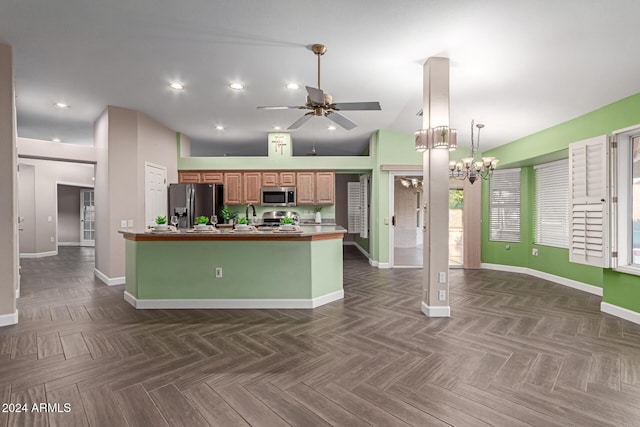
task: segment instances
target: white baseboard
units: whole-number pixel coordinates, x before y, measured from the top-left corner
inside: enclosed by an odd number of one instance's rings
[[[20,258],[40,258],[59,255],[57,250],[55,251],[44,252],[34,253],[20,253]]]
[[[94,269],[94,272],[95,276],[108,286],[113,286],[118,285],[125,284],[125,277],[120,277],[110,278],[103,273],[98,270],[99,269]]]
[[[636,312],[605,302],[601,302],[601,311],[623,319],[640,325],[640,313]]]
[[[20,289],[16,289],[16,299],[20,298]]]
[[[80,242],[58,242],[58,246],[80,246]]]
[[[422,312],[428,317],[450,317],[450,306],[428,306],[426,303],[422,302]]]
[[[124,300],[137,309],[312,309],[344,298],[344,291],[340,290],[312,299],[138,299],[126,291],[124,293]]]
[[[493,270],[525,274],[542,279],[589,293],[594,295],[601,296],[603,295],[603,288],[587,284],[570,279],[555,275],[524,267],[495,264],[486,263],[482,263],[480,268]]]
[[[0,315],[0,327],[5,326],[13,325],[18,323],[18,310],[16,310],[15,313],[3,315]]]

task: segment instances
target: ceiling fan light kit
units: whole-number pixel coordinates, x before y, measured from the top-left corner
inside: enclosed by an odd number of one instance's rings
[[[297,109],[310,110],[288,127],[288,130],[293,130],[299,128],[313,116],[322,116],[327,118],[343,128],[347,130],[355,128],[358,124],[337,112],[342,110],[351,111],[381,110],[379,102],[362,102],[340,103],[334,103],[332,96],[321,89],[320,79],[321,75],[321,56],[325,54],[327,50],[326,46],[322,44],[315,44],[311,46],[311,50],[317,57],[317,88],[305,86],[307,92],[306,103],[302,106],[259,106],[258,109],[269,109],[273,110],[284,109]]]

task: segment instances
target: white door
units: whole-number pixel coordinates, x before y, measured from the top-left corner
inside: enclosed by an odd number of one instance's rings
[[[145,162],[145,226],[152,224],[157,216],[166,216],[168,211],[167,200],[167,196],[166,167]]]
[[[94,197],[94,190],[82,189],[80,192],[80,246],[95,246],[95,220]]]

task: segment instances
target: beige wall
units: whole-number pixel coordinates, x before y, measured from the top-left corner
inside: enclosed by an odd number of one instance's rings
[[[34,168],[33,190],[27,189],[27,182],[20,179],[20,197],[33,195],[34,199],[33,218],[31,224],[28,220],[28,211],[21,211],[20,216],[26,218],[21,227],[25,229],[20,236],[21,241],[20,254],[34,254],[51,253],[57,251],[57,226],[58,222],[57,197],[57,183],[88,187],[93,187],[94,168],[93,164],[76,163],[46,160],[20,158],[18,162],[22,165],[28,165]],[[30,249],[30,243],[26,240],[32,229],[35,236],[35,246]],[[20,207],[24,203],[20,201]]]
[[[77,162],[96,163],[96,152],[94,146],[81,145],[31,139],[18,137],[17,142],[18,153],[19,157],[28,158],[33,158]]]
[[[0,320],[0,324],[16,323],[17,319],[16,310],[16,290],[18,282],[18,243],[17,210],[18,206],[17,193],[17,163],[15,98],[13,64],[13,51],[10,45],[0,44],[0,197],[2,201],[0,205]]]
[[[177,146],[176,133],[142,113],[124,108],[110,106],[97,120],[94,127],[97,164],[96,181],[96,269],[106,277],[118,281],[123,280],[125,267],[124,240],[118,232],[122,220],[134,220],[134,227],[144,227],[144,177],[145,161],[166,167],[168,182],[177,182]]]

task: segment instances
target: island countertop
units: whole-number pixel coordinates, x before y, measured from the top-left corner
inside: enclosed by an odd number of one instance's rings
[[[304,241],[343,238],[347,230],[340,226],[336,225],[330,226],[322,225],[300,225],[298,231],[293,232],[289,231],[264,230],[256,231],[244,231],[225,229],[219,229],[215,232],[207,231],[189,231],[185,230],[173,231],[153,231],[142,229],[121,229],[117,232],[123,234],[124,239],[136,241],[179,241],[192,240],[196,241],[209,240],[235,240],[240,241],[253,240]]]

